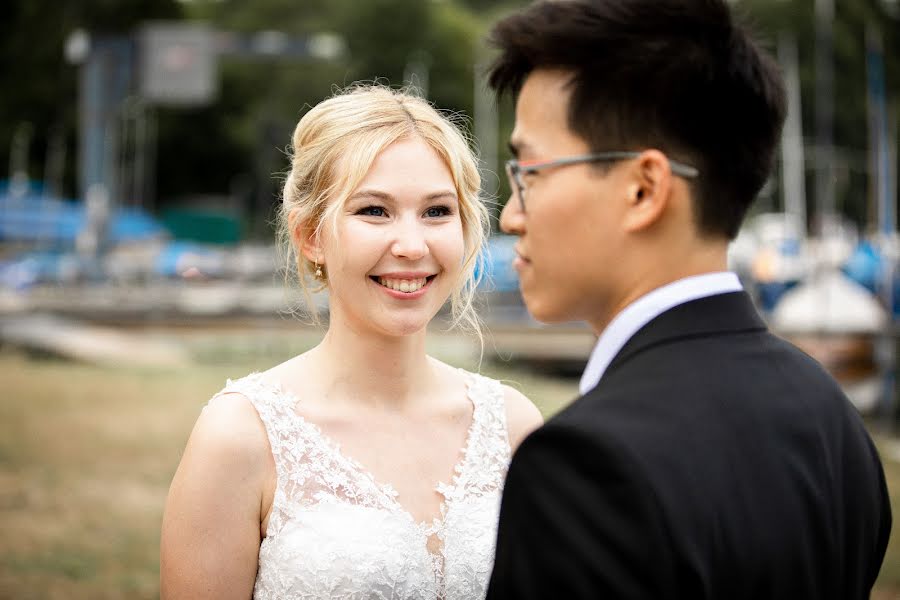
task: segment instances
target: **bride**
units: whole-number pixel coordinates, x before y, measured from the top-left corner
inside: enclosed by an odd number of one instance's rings
[[[301,282],[309,275],[328,288],[329,327],[319,346],[267,371],[228,382],[200,414],[171,485],[163,519],[161,545],[161,594],[164,599],[240,598],[279,599],[482,599],[492,565],[500,494],[511,451],[542,420],[527,398],[499,382],[443,364],[425,354],[426,326],[450,297],[454,322],[478,326],[472,307],[474,263],[484,241],[488,213],[478,198],[479,180],[475,160],[463,135],[424,100],[380,86],[357,86],[318,104],[301,119],[293,134],[291,171],[285,183],[280,225],[291,246]]]

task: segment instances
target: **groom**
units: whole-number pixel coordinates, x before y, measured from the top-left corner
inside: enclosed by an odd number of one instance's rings
[[[727,271],[725,251],[769,173],[785,113],[785,94],[776,65],[732,18],[725,0],[557,0],[535,4],[495,25],[491,38],[501,52],[490,73],[491,86],[516,97],[516,120],[510,143],[514,158],[506,165],[513,193],[501,216],[502,229],[519,237],[515,265],[529,312],[543,322],[586,320],[600,337],[581,381],[581,398],[526,439],[512,459],[502,504],[495,566],[488,599],[776,599],[867,599],[884,555],[891,524],[889,501],[878,455],[860,419],[837,385],[815,361],[769,332],[734,274]]]

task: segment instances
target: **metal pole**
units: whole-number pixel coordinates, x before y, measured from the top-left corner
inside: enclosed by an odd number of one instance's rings
[[[498,111],[494,97],[487,88],[486,83],[481,75],[484,62],[479,60],[473,67],[474,113],[474,134],[479,147],[480,155],[479,167],[481,178],[481,190],[484,198],[491,199],[496,195],[499,185],[497,178],[498,147]]]
[[[131,193],[133,205],[138,208],[143,208],[144,200],[143,201],[144,180],[146,156],[146,112],[142,103],[135,97],[135,109],[134,120],[135,132],[134,165],[133,184]]]
[[[106,109],[104,98],[104,89],[105,79],[104,74],[106,55],[97,49],[92,49],[85,62],[80,68],[79,103],[79,187],[78,197],[84,200],[91,185],[103,182],[103,157],[104,113]]]
[[[157,151],[157,115],[154,107],[147,106],[145,111],[146,133],[146,159],[143,172],[142,191],[142,200],[146,205],[148,211],[153,212],[156,207],[156,173]]]
[[[47,150],[47,155],[45,160],[44,181],[44,196],[58,198],[62,197],[62,183],[65,165],[66,155],[65,133],[61,123],[51,129],[48,141]]]
[[[783,32],[780,37],[778,47],[778,57],[784,73],[787,96],[788,110],[783,132],[781,149],[782,155],[783,182],[782,187],[784,209],[787,214],[796,216],[801,226],[801,236],[805,236],[807,220],[806,210],[805,163],[802,132],[801,103],[796,38],[791,34]]]
[[[131,160],[134,141],[131,129],[133,121],[131,106],[131,99],[127,98],[121,104],[117,112],[118,118],[117,128],[119,136],[118,147],[118,153],[115,166],[117,175],[118,191],[115,195],[119,204],[130,203],[131,199],[129,193],[132,187],[133,165]]]
[[[8,192],[9,197],[13,199],[21,199],[28,193],[30,184],[28,175],[29,157],[29,152],[33,130],[32,124],[26,121],[19,124],[14,133],[10,151],[10,163],[9,168],[10,178]]]
[[[827,218],[833,215],[836,209],[834,179],[833,120],[834,109],[833,86],[833,38],[834,0],[815,0],[815,9],[816,40],[815,47],[816,58],[815,69],[816,109],[817,158],[816,198],[819,214]]]

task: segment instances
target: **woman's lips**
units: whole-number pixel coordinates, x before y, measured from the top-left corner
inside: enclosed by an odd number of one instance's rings
[[[403,274],[389,274],[370,277],[377,285],[392,297],[402,299],[414,299],[420,297],[425,294],[436,275],[428,275],[415,273],[411,274],[401,273]]]

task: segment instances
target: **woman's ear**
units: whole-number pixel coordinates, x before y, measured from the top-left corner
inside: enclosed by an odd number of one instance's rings
[[[302,237],[299,248],[303,254],[309,261],[320,265],[324,265],[324,257],[322,245],[320,243],[320,236],[316,228],[310,228],[299,229],[299,233]]]
[[[670,199],[672,180],[671,168],[667,157],[660,151],[653,149],[642,152],[631,174],[631,180],[628,187],[626,226],[629,231],[634,232],[644,230],[659,222],[665,212]]]
[[[302,221],[297,218],[291,220],[291,231],[292,241],[294,245],[302,254],[305,258],[311,262],[319,264],[324,264],[323,251],[320,234],[317,227],[313,225],[308,221]]]

